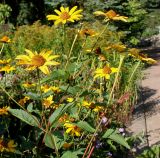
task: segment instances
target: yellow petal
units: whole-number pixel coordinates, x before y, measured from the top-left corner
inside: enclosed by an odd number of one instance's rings
[[[44,65],[38,68],[43,72],[43,73],[47,75],[48,74],[50,73],[48,67]]]
[[[69,15],[72,15],[77,8],[77,6],[75,6],[69,11]]]

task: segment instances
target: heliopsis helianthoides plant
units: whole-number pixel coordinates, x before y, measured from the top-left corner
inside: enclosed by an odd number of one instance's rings
[[[111,21],[119,20],[126,22],[128,17],[119,15],[113,10],[106,12],[95,12],[96,15],[104,16],[108,23],[104,25],[100,20],[93,23],[84,23],[72,25],[65,25],[65,23],[79,21],[82,17],[82,9],[78,10],[76,6],[72,8],[66,7],[61,7],[60,10],[55,9],[56,15],[48,15],[47,20],[53,20],[55,25],[62,24],[63,28],[53,26],[51,27],[47,26],[47,30],[54,30],[54,36],[49,34],[52,38],[47,42],[52,43],[52,46],[35,46],[36,49],[32,49],[26,43],[20,48],[16,46],[17,52],[24,50],[26,54],[15,55],[15,59],[6,59],[5,55],[0,60],[0,100],[1,130],[0,147],[1,157],[44,157],[65,158],[69,157],[96,158],[103,157],[110,158],[112,154],[116,157],[125,154],[132,153],[130,150],[132,146],[126,133],[121,130],[129,120],[133,107],[136,103],[138,86],[137,84],[141,77],[141,71],[143,66],[143,62],[153,62],[153,60],[140,53],[140,50],[130,48],[121,41],[122,37],[119,32],[112,31],[109,26]],[[29,34],[34,33],[36,29],[29,28]],[[35,37],[41,37],[38,32]],[[1,41],[4,45],[5,38]],[[16,43],[12,42],[9,44],[13,45]],[[43,50],[41,51],[30,51],[32,50]],[[22,34],[27,34],[24,30]],[[24,38],[22,35],[19,39]],[[25,49],[26,45],[28,49]]]
[[[15,58],[18,60],[18,65],[22,65],[26,66],[27,71],[28,70],[32,70],[39,69],[45,74],[49,74],[49,70],[48,66],[55,66],[61,64],[58,62],[52,60],[55,59],[59,57],[59,55],[52,55],[52,51],[48,51],[44,50],[39,53],[30,51],[30,50],[27,49],[25,50],[28,55],[19,55]]]
[[[75,6],[69,10],[69,7],[66,7],[66,8],[62,6],[61,8],[60,6],[60,10],[55,9],[54,11],[56,11],[54,12],[58,14],[56,15],[47,15],[47,19],[50,20],[55,21],[54,24],[57,25],[60,23],[65,24],[67,23],[65,22],[74,22],[81,19],[82,17],[82,13],[81,15],[82,9],[78,10],[77,11],[77,6]]]

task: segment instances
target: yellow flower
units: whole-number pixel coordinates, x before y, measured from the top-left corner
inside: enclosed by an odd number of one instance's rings
[[[82,106],[87,107],[85,108],[90,108],[93,103],[91,102],[83,101]]]
[[[69,149],[73,144],[73,142],[69,143],[65,142],[63,145],[64,150],[65,149]]]
[[[114,73],[118,72],[118,68],[110,67],[107,65],[105,67],[101,69],[99,68],[96,69],[94,78],[101,77],[99,78],[105,77],[105,79],[110,79],[110,75]]]
[[[124,16],[121,16],[114,11],[113,10],[109,10],[109,11],[105,13],[101,11],[97,11],[93,13],[97,16],[104,16],[109,20],[113,20],[118,21],[118,20],[122,21],[127,22],[128,17]]]
[[[45,74],[49,74],[49,70],[48,67],[49,65],[56,66],[54,65],[59,65],[59,63],[54,61],[51,61],[54,59],[59,57],[59,55],[51,55],[52,51],[48,51],[44,50],[39,53],[39,54],[35,51],[34,53],[31,51],[27,49],[25,50],[28,54],[28,56],[26,55],[19,55],[15,58],[18,60],[19,60],[18,65],[25,65],[27,66],[27,70],[36,70],[34,69],[38,68]]]
[[[77,7],[78,6],[74,6],[70,11],[69,8],[70,7],[63,8],[65,7],[60,7],[60,11],[56,9],[54,11],[59,15],[47,15],[47,19],[50,20],[56,21],[53,23],[56,25],[58,25],[59,23],[66,24],[67,21],[72,22],[74,22],[76,20],[81,20],[79,19],[83,16],[80,14],[82,11],[81,9],[76,11]]]
[[[142,61],[145,61],[149,64],[156,64],[157,62],[157,61],[151,58],[142,58]]]
[[[0,68],[0,72],[4,71],[8,73],[11,71],[15,70],[15,67],[9,65],[5,65],[7,66],[4,66]]]
[[[8,59],[6,60],[0,60],[0,64],[9,64],[9,63],[11,60],[12,59]]]
[[[103,107],[99,106],[94,106],[96,107],[92,110],[95,112],[98,112],[103,110]]]
[[[51,90],[56,93],[59,93],[61,91],[60,88],[55,86],[51,86]]]
[[[22,106],[24,106],[27,101],[31,99],[27,96],[23,97],[25,98],[19,100],[18,103]]]
[[[18,145],[14,144],[14,140],[10,140],[7,144],[7,146],[5,148],[6,151],[9,152],[14,152],[15,151],[15,147]]]
[[[26,88],[30,88],[36,86],[36,84],[30,82],[26,82],[21,85]]]
[[[84,29],[80,31],[80,35],[85,36],[96,36],[97,34],[94,30],[90,29]]]
[[[126,46],[122,44],[113,44],[105,48],[107,50],[113,49],[118,51],[119,52],[123,52],[126,48]]]
[[[68,99],[67,97],[67,102],[71,103],[72,101],[73,103],[74,98],[70,97]]]
[[[11,41],[9,37],[5,36],[3,36],[0,40],[0,42],[5,43],[10,43]]]
[[[66,122],[64,125],[64,126],[67,130],[66,131],[67,134],[71,134],[73,136],[79,136],[77,137],[81,136],[80,129],[79,127],[71,123]]]
[[[44,99],[42,103],[45,107],[45,108],[49,108],[54,102],[53,100],[53,96],[51,94],[49,97]]]
[[[148,63],[149,64],[153,64],[157,63],[157,61],[151,58],[148,58],[147,55],[140,53],[140,50],[135,48],[131,48],[129,51],[129,55],[137,59],[138,60],[144,61]]]
[[[0,108],[0,115],[8,115],[8,113],[9,107],[5,106],[7,107]]]

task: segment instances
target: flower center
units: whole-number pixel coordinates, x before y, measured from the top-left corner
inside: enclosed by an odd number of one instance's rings
[[[32,64],[35,66],[39,67],[44,65],[46,61],[46,60],[43,56],[39,55],[35,55],[32,59]]]
[[[111,10],[106,13],[106,14],[109,19],[111,19],[115,17],[116,16],[117,16],[116,12],[115,12],[112,10]]]
[[[68,12],[63,12],[60,16],[61,19],[66,20],[70,18],[70,16]]]
[[[106,66],[103,68],[103,73],[106,74],[110,74],[112,72],[111,68],[110,68]]]

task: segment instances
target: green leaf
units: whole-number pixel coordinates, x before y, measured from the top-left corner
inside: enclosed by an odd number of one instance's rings
[[[122,135],[118,134],[117,130],[113,129],[108,129],[102,137],[103,138],[107,138],[113,140],[113,141],[118,143],[118,144],[122,145],[127,148],[130,149],[130,147],[127,142]]]
[[[76,151],[67,151],[63,154],[61,158],[80,158],[76,155],[82,155],[85,153],[81,151],[85,149],[82,148],[80,149]]]
[[[95,129],[89,125],[86,121],[81,121],[76,124],[76,125],[82,129],[88,132],[93,133],[95,132]]]
[[[41,83],[42,84],[46,82],[48,82],[54,80],[58,80],[63,79],[63,80],[68,78],[69,74],[63,70],[56,70],[52,72],[49,77],[47,77],[40,81]]]
[[[130,149],[130,147],[124,138],[124,137],[119,134],[118,134],[112,133],[114,134],[111,134],[108,138],[112,140],[125,147],[128,149]]]
[[[60,106],[59,108],[55,110],[49,118],[49,121],[51,126],[65,113],[67,109],[73,105],[74,104],[70,103],[66,105],[65,104]]]
[[[32,126],[38,127],[39,126],[39,122],[37,118],[31,114],[26,112],[27,111],[25,111],[21,109],[9,109],[9,112],[16,117],[23,121]]]
[[[107,129],[107,131],[105,133],[102,137],[103,138],[108,138],[111,134],[116,133],[117,133],[115,129]]]
[[[63,145],[65,141],[64,140],[63,135],[62,135],[58,132],[57,131],[53,133],[46,133],[44,139],[45,145],[50,148],[54,149],[57,148],[55,149],[60,149]]]
[[[68,151],[64,153],[61,158],[78,158],[77,154],[73,152],[69,151]]]
[[[25,94],[25,96],[27,96],[31,99],[36,100],[40,100],[41,99],[40,95],[39,95],[36,93],[28,92],[30,93]]]

